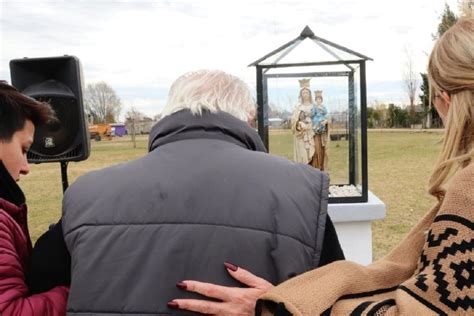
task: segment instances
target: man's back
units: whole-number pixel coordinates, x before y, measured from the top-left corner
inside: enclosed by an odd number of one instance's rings
[[[68,310],[71,316],[75,313],[163,315],[173,313],[165,304],[172,298],[183,295],[174,285],[181,280],[194,279],[228,285],[238,285],[226,273],[223,264],[226,260],[248,269],[273,283],[278,283],[317,266],[321,250],[326,216],[328,181],[327,176],[312,168],[261,152],[263,147],[256,133],[242,122],[223,113],[194,116],[187,111],[181,111],[166,118],[155,127],[151,137],[151,152],[143,158],[121,165],[91,173],[77,180],[65,195],[63,224],[66,242],[72,257],[72,281]]]

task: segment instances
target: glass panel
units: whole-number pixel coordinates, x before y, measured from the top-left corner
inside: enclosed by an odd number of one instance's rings
[[[285,157],[292,160],[304,163],[309,163],[328,172],[331,178],[331,184],[346,186],[350,184],[349,119],[349,69],[344,65],[345,71],[324,72],[314,71],[313,67],[305,68],[313,71],[301,72],[291,74],[288,70],[277,75],[275,69],[264,76],[264,98],[268,105],[269,147],[270,153]],[[309,87],[309,92],[304,93]]]
[[[361,133],[360,90],[360,70],[358,65],[352,65],[353,71],[348,77],[348,122],[349,138],[348,142],[349,164],[349,180],[347,184],[331,188],[331,196],[336,197],[344,197],[353,196],[358,197],[362,196],[361,180],[362,172],[361,164],[362,162],[362,155],[361,141],[362,137]]]
[[[280,51],[259,62],[259,65],[286,64],[292,63],[319,62],[329,62],[345,60],[357,60],[361,59],[360,57],[319,41],[306,38],[304,40],[300,40]]]

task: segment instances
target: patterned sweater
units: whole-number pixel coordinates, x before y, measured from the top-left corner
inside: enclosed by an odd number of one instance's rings
[[[384,258],[367,266],[363,266],[352,262],[340,261],[298,276],[276,287],[262,297],[257,304],[257,315],[430,315],[474,315],[474,256],[473,252],[474,240],[474,163],[470,163],[453,178],[443,201],[432,209],[410,232],[401,243]]]

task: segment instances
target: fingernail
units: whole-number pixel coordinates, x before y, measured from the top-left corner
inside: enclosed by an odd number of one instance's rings
[[[180,282],[175,285],[180,289],[185,290],[187,289],[187,285],[183,282]]]
[[[232,271],[237,271],[238,267],[238,266],[235,265],[227,262],[224,263],[224,264],[226,268]]]
[[[171,301],[167,303],[167,306],[170,308],[175,309],[179,309],[179,306],[177,302]]]

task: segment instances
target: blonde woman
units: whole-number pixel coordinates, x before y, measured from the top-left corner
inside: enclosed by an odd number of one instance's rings
[[[434,48],[429,60],[428,75],[435,106],[446,125],[442,150],[429,182],[429,192],[437,198],[438,202],[412,230],[401,243],[382,259],[367,266],[345,261],[336,262],[298,276],[273,288],[240,267],[232,272],[232,276],[255,286],[247,290],[219,287],[208,284],[190,284],[192,289],[222,299],[221,303],[198,301],[175,300],[180,307],[218,315],[232,315],[232,309],[225,309],[239,301],[251,304],[251,296],[264,293],[257,305],[256,315],[455,315],[474,315],[473,269],[474,225],[474,28],[474,18],[461,20],[441,37]]]

